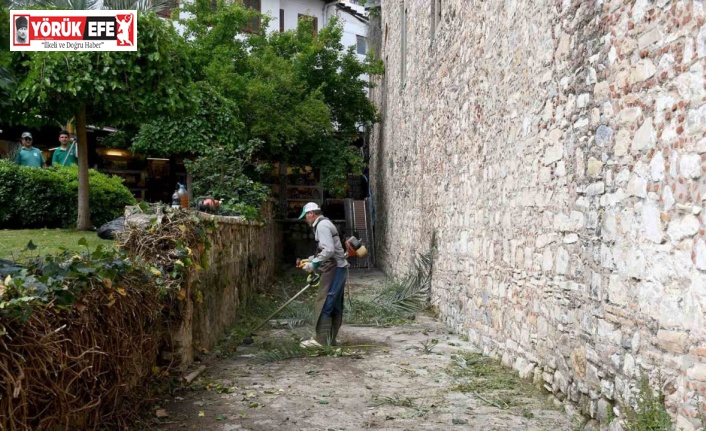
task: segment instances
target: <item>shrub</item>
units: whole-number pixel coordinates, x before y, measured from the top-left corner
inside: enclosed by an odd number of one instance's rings
[[[0,160],[0,228],[31,228],[46,227],[51,228],[72,226],[77,218],[77,206],[78,172],[76,167],[41,169],[18,166],[11,162]],[[106,175],[90,170],[90,191],[89,204],[93,223],[98,226],[122,215],[125,206],[135,204],[135,199],[119,177]]]
[[[259,167],[253,160],[254,152],[261,147],[261,141],[253,140],[239,145],[231,144],[208,148],[204,150],[203,154],[194,161],[186,160],[185,165],[194,178],[193,185],[195,196],[204,195],[209,195],[223,200],[220,209],[220,215],[236,215],[248,218],[257,218],[260,214],[259,209],[267,197],[269,191],[268,187],[251,179],[248,175],[249,171],[257,171]]]
[[[100,226],[105,223],[123,215],[125,206],[135,204],[135,200],[129,189],[123,185],[123,179],[117,176],[109,176],[93,170],[89,170],[89,182],[90,186],[89,199],[89,203],[91,220],[95,226]],[[63,167],[57,168],[57,172],[69,186],[74,205],[71,207],[73,212],[72,224],[76,219],[77,215],[78,174],[77,167]]]

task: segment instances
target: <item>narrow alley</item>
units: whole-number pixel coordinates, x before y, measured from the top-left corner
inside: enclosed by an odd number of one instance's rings
[[[156,410],[153,429],[214,431],[247,430],[318,430],[327,431],[372,429],[389,430],[434,430],[445,429],[498,431],[513,430],[572,430],[575,426],[560,404],[525,380],[519,378],[516,372],[480,354],[470,343],[446,331],[444,325],[428,314],[417,314],[416,318],[401,326],[385,327],[344,325],[341,332],[342,349],[332,349],[322,356],[278,360],[272,349],[290,343],[294,333],[289,328],[260,331],[252,346],[239,346],[232,357],[203,361],[208,366],[189,387],[163,400]],[[374,284],[381,282],[381,273],[361,270],[351,274],[352,297],[359,297],[374,289]],[[304,336],[309,327],[293,329]]]

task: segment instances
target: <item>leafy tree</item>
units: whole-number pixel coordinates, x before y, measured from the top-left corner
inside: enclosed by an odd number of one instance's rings
[[[335,16],[315,37],[311,21],[301,20],[296,31],[267,34],[263,31],[243,37],[241,30],[253,14],[240,5],[221,3],[214,9],[208,0],[198,0],[185,6],[191,16],[183,21],[190,48],[189,55],[194,65],[197,79],[206,80],[238,105],[238,114],[247,138],[261,140],[263,144],[256,157],[263,160],[283,161],[295,164],[311,164],[323,171],[326,189],[339,192],[348,172],[360,170],[363,158],[349,145],[356,141],[360,129],[372,126],[378,119],[375,108],[367,96],[368,82],[363,79],[363,75],[374,76],[382,73],[382,63],[371,56],[360,62],[352,47],[345,51],[341,42],[344,28]],[[266,28],[268,17],[263,17],[262,29]]]
[[[166,157],[177,155],[195,156],[205,153],[210,147],[222,145],[237,146],[245,141],[244,127],[238,117],[239,113],[235,102],[225,97],[207,82],[201,81],[190,85],[189,92],[194,108],[189,116],[161,116],[142,124],[134,139],[132,148],[134,152]]]
[[[221,145],[206,147],[200,157],[193,161],[186,161],[185,164],[194,177],[193,188],[197,195],[211,195],[222,200],[221,210],[233,215],[241,215],[251,218],[257,218],[260,206],[268,195],[268,187],[251,179],[252,171],[258,167],[253,161],[253,155],[258,150],[262,143],[258,141],[241,141],[241,144],[231,143]]]
[[[73,117],[76,122],[78,137],[79,175],[79,188],[77,229],[88,229],[91,225],[88,204],[88,160],[86,127],[88,123],[119,125],[125,123],[137,123],[152,115],[165,115],[189,107],[186,91],[190,78],[190,67],[187,59],[182,53],[185,48],[183,42],[170,23],[161,20],[152,13],[140,13],[138,20],[138,52],[34,52],[26,54],[26,60],[16,66],[17,76],[23,76],[19,83],[17,98],[20,105],[19,111],[27,120],[38,116],[69,120]]]

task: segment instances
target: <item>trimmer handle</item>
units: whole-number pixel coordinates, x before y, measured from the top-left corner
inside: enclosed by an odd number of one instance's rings
[[[314,273],[310,273],[307,278],[307,282],[310,286],[315,287],[319,285],[321,276],[319,275],[321,274]]]

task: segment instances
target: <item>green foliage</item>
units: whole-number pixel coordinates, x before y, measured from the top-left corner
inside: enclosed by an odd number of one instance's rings
[[[362,157],[349,146],[357,139],[359,127],[370,127],[378,120],[375,108],[367,96],[368,83],[361,79],[362,75],[374,76],[382,73],[382,63],[368,56],[362,63],[351,49],[343,51],[341,41],[343,32],[341,23],[335,18],[314,37],[310,21],[301,20],[295,31],[252,34],[241,38],[241,29],[255,15],[238,4],[220,2],[215,9],[207,0],[200,0],[183,6],[192,16],[181,22],[185,27],[190,49],[189,53],[196,79],[206,81],[238,106],[237,115],[247,139],[263,141],[255,156],[261,161],[282,161],[296,165],[310,165],[322,170],[325,189],[340,195],[349,173],[362,171]],[[227,137],[215,136],[211,139],[217,143],[230,141]],[[265,18],[261,29],[267,26]],[[181,149],[188,145],[176,145]]]
[[[144,264],[131,259],[124,253],[111,248],[104,249],[100,246],[93,251],[87,249],[80,253],[68,250],[56,255],[48,255],[31,260],[22,264],[21,269],[0,280],[0,317],[26,320],[31,314],[34,305],[51,303],[55,308],[65,308],[75,303],[77,299],[88,290],[100,288],[114,289],[117,295],[125,295],[123,283],[137,281],[144,285],[155,277]],[[81,239],[79,245],[87,246],[86,239]]]
[[[172,113],[188,107],[186,92],[190,78],[190,66],[183,53],[185,45],[170,23],[160,19],[153,13],[140,12],[138,20],[139,43],[137,52],[39,52],[23,53],[22,61],[14,61],[16,75],[21,77],[17,94],[17,109],[27,122],[46,122],[48,118],[54,118],[63,123],[74,116],[80,107],[86,107],[87,121],[92,124],[139,122],[148,114]]]
[[[436,339],[432,338],[420,343],[422,346],[424,353],[429,354],[431,354],[438,343],[438,339]]]
[[[10,104],[11,95],[13,91],[15,82],[14,78],[7,68],[11,58],[11,54],[9,50],[9,43],[3,43],[0,47],[0,107],[4,113],[0,113],[0,122],[6,121],[6,114]],[[10,35],[10,20],[9,11],[4,4],[0,8],[0,34]]]
[[[218,146],[234,147],[243,145],[244,141],[243,125],[238,118],[238,108],[233,101],[225,97],[208,83],[202,81],[191,85],[190,92],[195,109],[191,115],[182,117],[166,116],[155,119],[145,123],[141,126],[134,140],[132,151],[152,156],[164,156],[192,154],[201,155]]]
[[[220,210],[221,214],[234,215],[241,215],[250,218],[256,217],[259,213],[259,208],[266,198],[269,190],[266,186],[250,179],[247,174],[248,170],[253,171],[257,168],[252,164],[253,154],[259,147],[259,143],[251,141],[239,145],[232,143],[216,147],[212,146],[205,148],[201,156],[194,161],[185,161],[186,167],[192,174],[194,178],[193,185],[195,196],[204,195],[209,195],[219,199],[223,199]]]
[[[643,376],[640,381],[639,388],[639,393],[637,396],[635,406],[626,406],[624,414],[625,416],[624,426],[625,431],[670,431],[675,429],[670,416],[665,407],[664,400],[664,394],[660,391],[656,391],[651,388],[647,378]]]
[[[51,170],[19,166],[7,160],[0,162],[0,202],[4,202],[0,207],[0,227],[7,228],[56,227],[65,226],[75,221],[75,210],[72,217],[71,206],[72,197],[66,184]]]
[[[91,214],[91,219],[96,226],[100,226],[105,223],[123,215],[125,206],[134,205],[136,201],[134,197],[128,188],[124,186],[123,179],[117,176],[107,175],[94,170],[89,170],[89,181],[91,189],[89,197],[89,202]],[[70,167],[57,167],[56,172],[68,186],[72,196],[76,196],[78,192],[78,171],[76,166]],[[75,197],[72,202],[76,201]]]
[[[296,358],[307,357],[318,357],[322,356],[335,357],[349,356],[352,349],[357,348],[362,346],[330,346],[326,345],[316,346],[302,346],[298,340],[289,340],[285,339],[277,341],[277,347],[267,350],[260,351],[257,355],[258,360],[264,363],[273,362]]]
[[[42,169],[19,166],[11,162],[0,160],[0,201],[4,203],[0,208],[0,228],[66,227],[73,224],[77,216],[77,204],[78,172],[76,167],[66,167]],[[90,194],[91,214],[94,221],[101,224],[123,215],[124,206],[134,204],[135,200],[130,192],[122,183],[122,178],[106,175],[90,170],[91,196]]]
[[[358,150],[345,141],[333,138],[321,145],[320,151],[314,153],[311,157],[311,164],[320,168],[323,180],[323,187],[328,191],[335,196],[339,196],[343,195],[347,182],[348,173],[361,173],[364,165],[362,156]]]
[[[393,285],[392,290],[393,294],[381,295],[379,299],[382,304],[403,313],[413,313],[428,307],[431,289],[433,247],[430,251],[424,254],[418,254],[415,259],[413,268],[407,274],[397,285]]]

